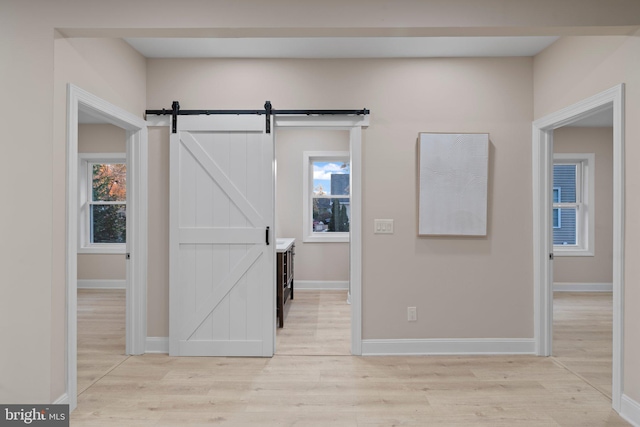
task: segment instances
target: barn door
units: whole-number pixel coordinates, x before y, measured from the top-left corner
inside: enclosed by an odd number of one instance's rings
[[[273,243],[274,201],[274,151],[272,134],[265,133],[265,116],[204,116],[179,116],[177,133],[171,135],[170,172],[170,355],[179,356],[272,356],[274,351],[275,327],[275,301],[274,244],[267,245],[267,238]]]

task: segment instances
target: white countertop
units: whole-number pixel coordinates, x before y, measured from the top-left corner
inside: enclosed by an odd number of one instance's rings
[[[284,252],[288,250],[295,242],[295,238],[276,238],[276,251],[279,252]]]

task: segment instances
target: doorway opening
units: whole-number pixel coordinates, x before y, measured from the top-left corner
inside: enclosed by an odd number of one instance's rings
[[[79,224],[79,236],[77,262],[77,300],[78,304],[77,327],[77,380],[79,395],[126,359],[125,346],[126,268],[126,213],[127,209],[126,130],[89,116],[80,107],[78,128]]]
[[[613,112],[610,108],[588,118],[554,130],[553,139],[554,160],[553,171],[553,234],[554,240],[553,283],[553,343],[552,354],[556,362],[583,379],[611,400],[612,396],[612,316],[613,312],[612,287],[613,202],[612,198],[613,180],[613,128]]]
[[[362,301],[361,297],[362,291],[362,128],[369,125],[369,115],[357,116],[346,115],[324,116],[279,116],[275,115],[274,122],[276,141],[284,131],[290,130],[305,131],[346,131],[348,135],[348,147],[350,175],[349,184],[349,212],[348,253],[349,265],[347,298],[351,304],[348,304],[350,322],[350,355],[362,355],[362,338],[361,323]],[[299,162],[303,163],[305,157],[301,156]],[[276,226],[276,236],[279,233]],[[274,344],[275,342],[275,330],[274,326]],[[299,209],[303,209],[302,204]]]
[[[147,129],[144,121],[116,106],[69,83],[67,93],[67,227],[66,264],[66,398],[64,403],[68,403],[72,411],[77,405],[78,381],[77,373],[78,355],[78,251],[81,246],[79,228],[79,164],[78,127],[81,119],[113,125],[126,131],[126,166],[127,170],[126,219],[126,269],[125,290],[126,334],[125,354],[141,354],[145,352],[146,330],[146,318],[147,232],[146,228],[147,210]]]
[[[553,144],[554,130],[608,110],[613,112],[613,192],[612,207],[613,211],[612,282],[612,388],[611,393],[613,409],[620,412],[623,386],[623,362],[622,345],[623,341],[624,261],[624,144],[623,128],[624,122],[624,85],[621,84],[533,122],[533,179],[534,285],[534,325],[536,345],[536,353],[541,356],[550,356],[553,352],[553,268],[554,258],[553,235]]]
[[[276,226],[278,241],[283,238],[294,239],[294,263],[295,277],[289,286],[294,289],[292,300],[286,298],[288,289],[283,290],[284,304],[278,303],[279,320],[276,332],[276,355],[351,355],[350,305],[348,301],[349,283],[349,259],[350,197],[350,136],[348,130],[304,129],[285,129],[279,129],[275,139],[276,153]],[[277,248],[278,260],[290,253],[279,254],[283,249],[280,244]],[[280,284],[279,269],[277,273],[276,286]]]
[[[204,156],[207,149],[196,138],[209,131],[218,136],[227,128],[260,134],[266,139],[271,131],[275,135],[286,129],[316,129],[347,131],[349,136],[350,179],[349,282],[351,329],[351,354],[361,355],[361,323],[362,238],[361,223],[362,127],[368,126],[368,110],[284,110],[279,113],[274,110],[271,117],[270,103],[265,103],[265,110],[179,110],[179,103],[174,101],[172,110],[147,110],[147,125],[152,126],[170,126],[170,131],[176,130],[175,137],[184,146],[182,151],[174,150],[172,166],[172,176],[179,177],[179,158],[181,152],[195,154],[203,159],[196,161],[207,169],[206,173],[210,178],[223,179],[225,174],[217,172],[218,167],[210,161],[211,155]],[[269,331],[264,334],[264,339],[259,350],[260,354],[267,357],[273,355],[276,341],[276,302],[273,294],[273,322],[263,323]],[[182,341],[187,344],[191,330],[187,330],[182,338],[171,331],[177,331],[181,328],[177,323],[170,328],[170,344],[175,341],[175,355],[179,355]],[[218,352],[228,355],[237,353],[215,343],[202,352],[212,356]],[[281,236],[274,223],[267,222],[266,242],[269,246],[269,239]],[[212,314],[212,301],[207,300],[198,311],[198,317]],[[172,231],[179,233],[179,212],[173,212]],[[177,234],[172,247],[177,255],[181,244]],[[275,157],[271,151],[270,173],[275,173]],[[184,234],[183,245],[189,245],[192,240],[191,234]],[[273,278],[266,293],[275,292],[275,273]],[[181,300],[170,291],[170,299],[172,306]],[[171,322],[182,322],[181,315],[173,315]],[[201,133],[195,136],[189,134],[195,128]],[[273,210],[264,214],[273,220]],[[189,323],[188,327],[199,327],[200,323]],[[178,283],[172,272],[171,283]],[[192,186],[183,186],[185,191],[191,191]],[[272,245],[274,260],[276,252],[276,245]],[[265,120],[260,115],[267,113],[266,129]],[[174,119],[162,117],[172,113]],[[177,180],[175,185],[176,189],[182,188]],[[227,281],[231,286],[235,282]],[[236,194],[229,186],[229,191]],[[205,115],[206,119],[198,118]],[[175,255],[172,260],[178,259]]]

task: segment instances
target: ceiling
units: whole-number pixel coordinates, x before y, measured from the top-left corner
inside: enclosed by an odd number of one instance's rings
[[[486,57],[531,56],[535,55],[557,40],[556,36],[536,36],[534,37],[317,37],[293,38],[124,38],[128,43],[147,58],[408,58],[431,57]]]

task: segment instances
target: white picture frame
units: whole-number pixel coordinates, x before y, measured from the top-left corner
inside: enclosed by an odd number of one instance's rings
[[[489,133],[420,133],[418,141],[419,176],[418,183],[418,236],[487,236],[487,207],[489,155]]]

